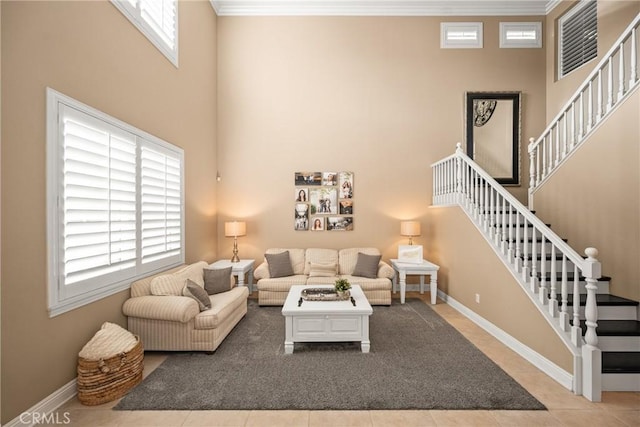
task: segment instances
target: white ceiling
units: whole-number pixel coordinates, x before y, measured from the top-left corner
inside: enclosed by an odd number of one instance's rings
[[[503,16],[526,15],[547,15],[561,0],[209,0],[219,16],[372,16]]]

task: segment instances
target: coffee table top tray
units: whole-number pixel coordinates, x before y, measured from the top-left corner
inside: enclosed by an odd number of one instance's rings
[[[312,287],[314,288],[306,288],[301,291],[300,296],[303,300],[308,301],[333,301],[348,300],[350,297],[350,293],[342,295],[340,295],[334,290],[336,289],[328,288]]]
[[[345,300],[306,300],[302,299],[302,291],[306,289],[319,288],[323,288],[335,292],[334,285],[313,284],[311,285],[292,285],[282,308],[282,314],[286,316],[291,314],[302,315],[349,313],[361,313],[372,314],[372,308],[359,285],[353,284],[350,290],[352,297]]]

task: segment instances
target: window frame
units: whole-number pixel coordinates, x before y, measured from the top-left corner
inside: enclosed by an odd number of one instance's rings
[[[179,1],[173,0],[175,13],[174,18],[174,44],[173,48],[164,41],[161,35],[143,18],[140,6],[140,0],[130,0],[136,2],[136,8],[132,7],[129,0],[110,0],[113,5],[150,41],[176,68],[179,68],[179,57],[178,48],[179,44],[178,17],[178,9]]]
[[[157,272],[178,266],[185,263],[185,228],[184,153],[182,149],[65,95],[50,88],[46,88],[46,119],[47,169],[46,174],[47,196],[47,281],[49,317],[53,317],[130,288],[131,282]],[[134,136],[136,148],[136,245],[135,267],[101,275],[75,283],[64,285],[61,266],[62,248],[64,242],[63,217],[63,203],[60,198],[64,197],[63,178],[64,161],[62,155],[64,144],[62,117],[64,108],[69,108],[88,116],[88,120],[104,123],[107,127],[114,128],[116,133],[125,133]],[[151,146],[160,151],[167,153],[179,161],[180,189],[180,249],[178,254],[159,261],[143,264],[141,253],[142,226],[141,221],[141,186],[140,153],[142,145]]]
[[[536,22],[500,22],[500,48],[542,48],[542,22],[538,21]],[[535,32],[535,39],[512,39],[508,38],[509,31],[531,31]]]
[[[557,19],[557,78],[559,80],[569,75],[573,72],[577,70],[598,57],[598,42],[597,35],[598,37],[597,26],[598,21],[597,10],[597,0],[581,0]],[[595,57],[583,62],[579,65],[568,72],[564,72],[563,65],[563,56],[564,52],[563,47],[563,28],[567,21],[568,21],[590,4],[594,4],[596,17],[595,18],[596,38],[595,42],[596,44]]]
[[[455,49],[478,48],[483,48],[483,22],[441,22],[441,40],[440,47],[443,49]],[[457,31],[474,30],[477,36],[475,40],[453,40],[448,37],[450,30],[459,30]]]

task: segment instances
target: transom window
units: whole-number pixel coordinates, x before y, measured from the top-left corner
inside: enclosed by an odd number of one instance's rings
[[[581,1],[558,20],[558,62],[559,66],[558,73],[558,78],[561,78],[593,59],[597,57],[597,2],[594,0]]]
[[[49,308],[51,317],[127,288],[132,280],[155,271],[184,263],[183,153],[181,149],[55,91],[47,89],[48,227]]]
[[[178,67],[178,9],[176,0],[110,0],[176,67]]]

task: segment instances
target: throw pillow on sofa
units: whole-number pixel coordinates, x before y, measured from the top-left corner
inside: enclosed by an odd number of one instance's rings
[[[152,295],[167,296],[165,295],[182,296],[182,292],[188,278],[202,287],[204,286],[203,277],[203,269],[209,265],[205,262],[201,261],[185,267],[182,269],[171,274],[164,274],[154,277],[150,283],[150,291]]]
[[[285,277],[295,275],[292,267],[290,258],[289,251],[285,251],[280,253],[274,254],[265,254],[269,270],[269,274],[271,278]]]
[[[316,263],[310,262],[309,277],[332,277],[337,275],[337,264],[333,263]]]
[[[367,255],[362,253],[358,253],[357,261],[352,275],[357,276],[369,278],[377,278],[378,272],[378,266],[382,255]]]
[[[211,308],[211,301],[208,294],[203,288],[193,281],[187,278],[187,283],[183,290],[183,295],[190,297],[196,300],[199,305],[200,311],[204,311]]]
[[[208,295],[212,295],[228,291],[230,290],[230,279],[232,271],[232,266],[227,268],[215,269],[204,269],[204,288]]]

